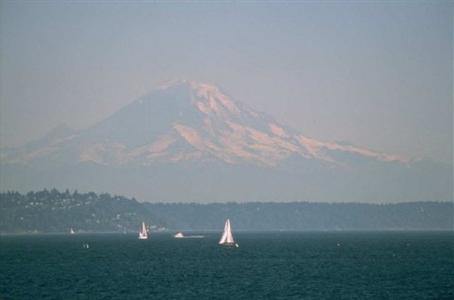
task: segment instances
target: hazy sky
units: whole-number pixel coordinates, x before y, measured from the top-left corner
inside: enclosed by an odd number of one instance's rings
[[[453,4],[447,1],[365,2],[296,3],[198,4],[108,3],[77,3],[0,1],[0,146],[16,145],[40,136],[61,122],[75,128],[84,128],[105,117],[150,90],[159,82],[166,79],[183,78],[216,83],[235,98],[271,115],[310,136],[325,140],[343,140],[374,149],[411,157],[427,156],[437,160],[452,161],[453,107]]]

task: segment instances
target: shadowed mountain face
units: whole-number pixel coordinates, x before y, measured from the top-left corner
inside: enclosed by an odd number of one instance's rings
[[[1,154],[1,189],[27,190],[46,187],[73,188],[84,190],[106,191],[135,196],[148,201],[345,201],[380,202],[427,200],[452,200],[452,166],[426,161],[412,161],[343,143],[324,142],[308,137],[277,122],[269,116],[246,107],[225,94],[217,87],[209,84],[186,81],[177,81],[161,86],[149,94],[133,102],[104,120],[85,130],[75,131],[60,126],[42,139],[28,144],[21,148],[3,150]]]

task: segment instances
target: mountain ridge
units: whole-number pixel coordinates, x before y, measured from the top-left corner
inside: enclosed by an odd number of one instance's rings
[[[106,139],[108,133],[114,134],[120,140],[113,143],[97,144],[99,148],[111,147],[120,152],[122,148],[133,145],[135,151],[131,151],[130,156],[134,156],[138,154],[156,156],[162,155],[162,151],[177,141],[186,143],[193,147],[196,153],[208,153],[228,163],[233,163],[239,160],[253,161],[258,164],[274,165],[289,154],[296,153],[309,158],[334,161],[326,152],[331,151],[342,151],[370,157],[380,160],[406,162],[401,158],[344,143],[325,142],[306,136],[277,122],[269,115],[249,109],[240,103],[231,99],[216,86],[204,83],[182,80],[158,87],[150,93],[139,98],[112,115],[90,127],[79,131],[78,135],[82,135]],[[163,105],[160,103],[151,103],[160,91],[164,91],[164,101],[173,101],[175,105],[167,103],[170,109],[178,110],[178,117],[173,116],[173,120],[162,120],[167,127],[158,132],[149,125],[147,134],[136,132],[137,141],[126,140],[122,130],[129,130],[133,127],[137,131],[147,123],[146,117],[135,124],[114,124],[116,117],[124,121],[129,114],[139,115],[141,110],[153,110],[147,115],[151,119],[152,112],[156,112],[154,108],[149,106]],[[61,132],[70,132],[65,136],[69,139],[74,137],[75,132],[59,125],[43,138],[48,140],[52,137],[61,137]],[[95,147],[81,150],[80,157],[81,161],[91,160],[99,163],[98,159],[89,156],[95,152],[103,150]],[[171,99],[166,93],[169,89],[173,92],[179,93],[183,89],[185,94],[178,99]],[[189,118],[183,114],[190,114]]]
[[[375,151],[348,143],[325,142],[304,135],[298,131],[276,121],[269,115],[256,111],[233,99],[215,85],[184,80],[179,80],[159,86],[149,93],[137,99],[106,118],[85,129],[77,131],[58,128],[41,139],[22,147],[1,152],[0,161],[2,168],[0,187],[4,190],[8,188],[22,190],[36,189],[51,186],[99,191],[104,190],[149,199],[160,197],[165,201],[179,200],[196,201],[292,201],[299,200],[322,201],[356,201],[387,202],[422,200],[452,200],[451,165],[413,160]]]

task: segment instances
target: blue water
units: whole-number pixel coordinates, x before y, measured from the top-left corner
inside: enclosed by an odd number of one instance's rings
[[[217,245],[218,234],[209,234],[203,239],[173,239],[170,234],[155,234],[148,240],[138,240],[135,235],[76,235],[6,236],[0,237],[0,299],[337,299],[454,299],[454,234],[441,232],[423,233],[411,232],[365,233],[235,233],[240,248],[224,248]],[[83,244],[89,244],[89,249],[83,248]]]

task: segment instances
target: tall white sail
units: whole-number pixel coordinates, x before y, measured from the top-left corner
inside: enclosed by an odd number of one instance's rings
[[[139,232],[139,237],[137,238],[142,239],[148,239],[148,236],[145,224],[146,223],[142,222],[142,226]]]
[[[231,230],[230,220],[228,218],[225,223],[223,234],[219,242],[219,244],[233,245],[234,244],[234,240],[232,235]]]

